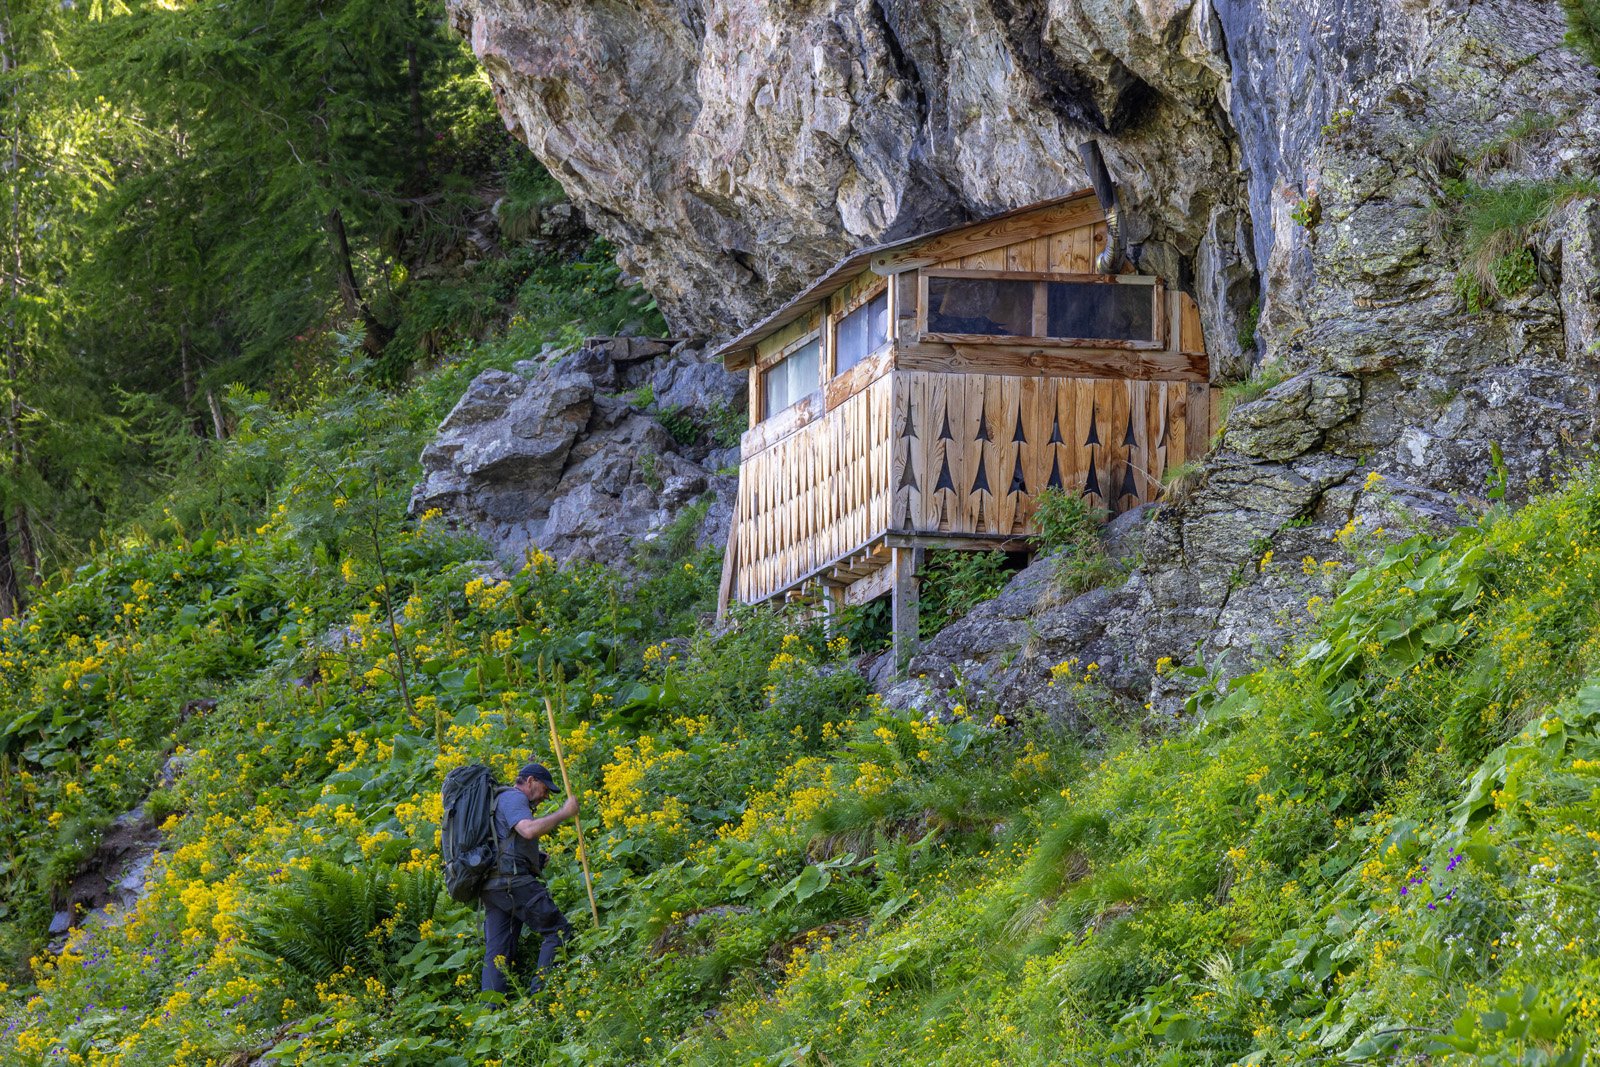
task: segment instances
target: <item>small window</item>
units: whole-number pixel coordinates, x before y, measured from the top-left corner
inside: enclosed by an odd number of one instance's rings
[[[842,373],[874,354],[888,343],[888,309],[886,289],[838,321],[836,328],[836,357],[835,374]]]
[[[1146,282],[1016,280],[929,275],[928,280],[927,333],[940,334],[1075,340],[1131,341],[1149,345],[1159,342],[1156,308],[1157,287]]]
[[[941,277],[929,277],[928,331],[938,333],[1027,337],[1034,335],[1033,318],[1034,299],[1037,286],[1035,282]]]
[[[1051,282],[1047,284],[1048,337],[1151,341],[1157,338],[1153,286],[1132,284],[1069,282]]]
[[[794,404],[817,389],[820,384],[820,339],[814,338],[763,373],[763,417],[769,417]]]

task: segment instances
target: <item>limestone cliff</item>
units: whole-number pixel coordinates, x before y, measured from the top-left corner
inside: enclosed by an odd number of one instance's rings
[[[1582,184],[1600,161],[1600,101],[1595,70],[1562,44],[1563,18],[1557,0],[815,0],[795,4],[744,0],[450,0],[453,17],[489,70],[505,116],[656,295],[680,331],[714,336],[753,320],[846,250],[1083,187],[1075,145],[1096,136],[1120,185],[1140,266],[1192,291],[1200,303],[1214,367],[1225,381],[1268,359],[1287,372],[1286,384],[1236,413],[1187,505],[1167,509],[1144,534],[1144,566],[1097,618],[1118,617],[1116,645],[1130,665],[1185,651],[1197,637],[1223,650],[1272,636],[1275,609],[1304,598],[1307,584],[1258,573],[1261,553],[1325,555],[1330,533],[1361,514],[1366,471],[1382,470],[1391,493],[1415,512],[1449,518],[1459,495],[1482,492],[1492,444],[1503,448],[1513,493],[1554,468],[1563,449],[1595,439],[1600,207]],[[1462,274],[1462,213],[1481,192],[1534,180],[1567,183],[1537,224],[1511,233],[1502,258],[1518,276],[1497,297]],[[1123,691],[1139,693],[1150,679],[1134,670]]]

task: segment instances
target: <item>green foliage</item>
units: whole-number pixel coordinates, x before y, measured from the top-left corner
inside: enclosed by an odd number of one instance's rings
[[[931,638],[951,622],[966,615],[973,607],[998,595],[1013,572],[1007,556],[1002,552],[931,551],[920,577],[920,604],[919,627],[922,638]]]
[[[1258,347],[1258,333],[1261,311],[1261,303],[1258,298],[1250,306],[1240,321],[1236,337],[1237,342],[1241,350],[1252,354]]]
[[[718,401],[712,405],[709,416],[711,441],[717,448],[730,449],[738,446],[748,426],[748,416],[745,409],[737,405]]]
[[[1565,38],[1567,45],[1575,50],[1593,65],[1600,66],[1600,3],[1595,0],[1561,0],[1561,6],[1567,20],[1568,30]]]
[[[677,407],[654,410],[654,415],[678,443],[685,445],[709,444],[718,448],[732,448],[738,445],[747,426],[746,411],[719,399],[705,414]],[[648,384],[637,389],[630,401],[637,407],[648,409],[654,405],[653,391]]]
[[[1325,138],[1335,137],[1349,128],[1355,119],[1355,111],[1347,107],[1335,111],[1324,125],[1321,132]]]
[[[1446,191],[1457,207],[1457,225],[1465,246],[1466,264],[1457,279],[1456,288],[1470,314],[1479,311],[1496,295],[1514,296],[1536,281],[1536,267],[1530,245],[1534,234],[1554,212],[1571,200],[1600,194],[1600,186],[1594,179],[1581,177],[1517,182],[1489,188],[1464,180],[1449,180]]]
[[[0,369],[0,545],[0,616],[12,614],[27,595],[25,590],[60,545],[63,525],[76,533],[85,508],[95,506],[90,485],[118,480],[117,461],[132,442],[119,420],[118,399],[79,372],[71,347],[76,322],[85,309],[83,297],[62,283],[89,260],[82,231],[83,218],[105,194],[114,168],[110,158],[119,146],[119,122],[104,106],[72,96],[73,77],[64,55],[85,21],[82,15],[58,4],[30,3],[0,11],[0,223]]]
[[[534,236],[543,210],[565,201],[565,194],[557,182],[529,154],[517,153],[505,171],[505,195],[497,209],[497,217],[503,234],[512,241],[520,241]]]
[[[692,412],[678,408],[672,408],[657,411],[656,418],[679,445],[692,445],[698,442],[703,432],[701,425]]]
[[[1125,665],[1061,663],[1029,711],[959,683],[934,714],[887,707],[854,668],[852,643],[793,610],[736,610],[722,632],[703,624],[719,575],[715,551],[691,556],[696,511],[642,550],[630,575],[533,555],[503,581],[474,569],[482,548],[403,513],[418,443],[477,371],[525,352],[515,331],[395,393],[377,388],[352,336],[321,400],[297,410],[242,391],[232,401],[241,430],[162,511],[44,590],[26,619],[0,624],[0,927],[16,958],[0,994],[0,1061],[31,1065],[115,1055],[125,1067],[263,1057],[323,1067],[366,1061],[400,1064],[884,1062],[1322,1063],[1461,1058],[1484,1063],[1579,1063],[1600,1032],[1600,927],[1591,887],[1600,817],[1600,471],[1585,469],[1516,513],[1499,506],[1470,528],[1383,545],[1359,567],[1333,562],[1343,589],[1310,602],[1305,639],[1227,680],[1163,660],[1145,668],[1194,694],[1182,709],[1138,720],[1090,709],[1094,749],[1051,715],[1110,691],[1096,677]],[[449,768],[480,759],[504,776],[530,754],[548,760],[547,695],[582,803],[602,922],[588,920],[570,825],[547,837],[550,888],[578,928],[564,964],[536,996],[519,972],[505,1004],[479,997],[480,917],[437,893],[438,784]],[[58,956],[26,964],[48,918],[38,876],[71,877],[107,822],[149,790],[164,765],[178,780],[147,800],[166,837],[146,895],[113,925],[85,924]],[[1046,498],[1045,528],[1068,560],[1097,551],[1098,523],[1078,497]],[[996,558],[953,556],[948,599],[994,587]]]
[[[1532,251],[1526,248],[1498,258],[1491,264],[1491,271],[1496,290],[1506,296],[1515,296],[1531,287],[1537,279],[1537,267]]]
[[[300,990],[349,969],[356,976],[375,975],[387,970],[403,951],[415,945],[418,927],[432,919],[443,882],[435,871],[403,872],[393,877],[383,868],[363,866],[347,868],[319,860],[308,869],[293,876],[287,884],[263,900],[258,910],[242,919],[242,939],[253,957],[268,968],[283,972]]]
[[[368,380],[392,390],[432,363],[458,357],[509,317],[510,330],[496,345],[523,359],[591,332],[665,331],[646,293],[622,282],[612,249],[597,240],[575,257],[529,229],[561,197],[558,185],[504,128],[479,67],[436,3],[247,3],[175,5],[143,1],[124,6],[31,4],[6,16],[0,67],[0,113],[21,117],[0,127],[0,156],[15,150],[28,166],[0,166],[0,196],[9,206],[0,229],[0,257],[13,266],[0,289],[0,493],[7,557],[0,561],[0,616],[10,613],[31,577],[81,560],[91,541],[123,526],[200,467],[251,462],[215,445],[233,429],[221,400],[234,385],[292,408],[313,406],[331,390],[354,343],[369,358]],[[243,525],[252,501],[217,499],[210,510]],[[499,247],[480,247],[498,197]]]
[[[1104,510],[1091,506],[1085,497],[1049,488],[1038,496],[1034,522],[1039,531],[1042,551],[1057,556],[1054,579],[1058,587],[1068,593],[1076,595],[1102,584],[1114,575],[1115,564],[1107,558],[1100,530],[1106,519]]]
[[[1291,212],[1291,218],[1301,227],[1307,229],[1313,229],[1321,222],[1321,211],[1320,200],[1314,196],[1301,199]]]
[[[1284,367],[1274,359],[1253,366],[1249,378],[1224,386],[1220,400],[1220,417],[1224,425],[1231,411],[1239,405],[1257,400],[1286,379],[1287,373]]]

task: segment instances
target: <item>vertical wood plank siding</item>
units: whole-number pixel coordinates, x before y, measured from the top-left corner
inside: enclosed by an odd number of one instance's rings
[[[888,528],[893,464],[891,418],[892,375],[885,375],[819,418],[742,462],[734,537],[739,562],[731,590],[736,598],[747,603],[763,600],[787,590],[799,580],[859,548]]]
[[[1157,498],[1164,471],[1189,459],[1193,437],[1187,418],[1188,382],[1030,378],[1012,376],[895,371],[896,484],[892,526],[884,532],[935,535],[1035,535],[1032,519],[1037,495],[1049,487],[1088,497],[1094,505],[1118,513]]]
[[[1037,495],[1054,486],[1116,514],[1157,498],[1164,472],[1203,452],[1210,424],[1205,387],[1183,382],[1080,378],[1043,378],[901,370],[885,375],[823,416],[744,461],[734,524],[738,564],[731,593],[745,603],[771,598],[887,534],[1031,536]]]

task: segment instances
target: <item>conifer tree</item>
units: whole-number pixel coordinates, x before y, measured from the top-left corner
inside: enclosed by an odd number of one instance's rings
[[[0,615],[14,614],[24,605],[26,587],[39,581],[41,552],[41,512],[52,493],[48,472],[61,464],[62,427],[67,424],[85,445],[92,442],[97,420],[94,403],[67,361],[65,339],[73,311],[65,285],[83,251],[79,225],[86,209],[106,187],[109,169],[97,146],[106,123],[92,110],[74,105],[64,88],[72,75],[59,46],[75,15],[72,8],[45,0],[0,0]]]

